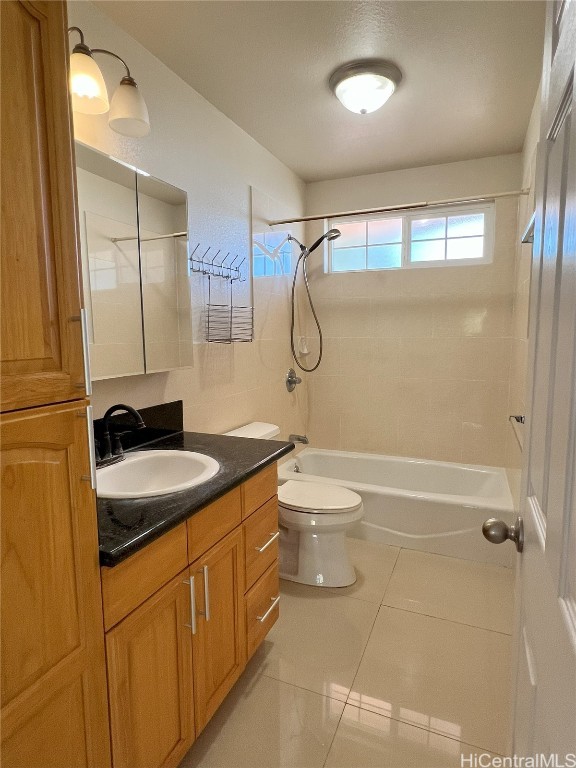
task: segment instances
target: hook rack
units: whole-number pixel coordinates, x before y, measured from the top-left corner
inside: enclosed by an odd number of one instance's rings
[[[208,255],[212,247],[210,245],[201,256],[195,256],[200,246],[199,242],[192,252],[189,257],[192,272],[201,274],[207,276],[221,278],[233,282],[245,282],[248,278],[243,266],[247,260],[245,256],[236,266],[236,262],[241,258],[238,254],[229,261],[231,253],[229,252],[219,260],[221,249],[217,250],[212,259]]]
[[[222,257],[222,250],[218,249],[214,254],[210,255],[211,247],[207,248],[203,253],[199,253],[200,243],[198,243],[189,256],[191,271],[208,277],[208,300],[206,306],[206,341],[220,343],[249,342],[253,341],[254,333],[254,313],[253,306],[239,306],[234,304],[233,295],[233,284],[246,282],[248,278],[248,269],[243,267],[247,261],[247,257],[242,258],[238,255],[232,256],[229,251]],[[229,288],[229,298],[227,304],[213,303],[212,278],[218,278],[226,281]]]

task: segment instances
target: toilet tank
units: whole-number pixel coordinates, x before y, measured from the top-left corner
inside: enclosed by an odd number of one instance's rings
[[[280,430],[278,426],[273,424],[261,422],[252,422],[224,434],[232,436],[261,439],[272,439],[280,434]]]

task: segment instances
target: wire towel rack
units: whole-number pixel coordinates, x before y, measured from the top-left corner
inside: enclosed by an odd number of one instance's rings
[[[231,257],[229,251],[224,257],[220,258],[221,250],[217,251],[213,257],[208,256],[211,246],[200,256],[195,255],[200,247],[198,243],[190,255],[190,267],[192,272],[201,274],[208,278],[208,301],[206,307],[206,342],[217,343],[253,342],[254,314],[253,306],[240,306],[234,304],[234,283],[245,283],[248,278],[247,271],[244,266],[247,260],[245,256],[239,262],[240,256]],[[216,303],[212,301],[212,279],[223,280],[229,283],[229,301],[225,303]]]

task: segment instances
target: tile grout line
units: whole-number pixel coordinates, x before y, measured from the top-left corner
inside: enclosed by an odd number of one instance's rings
[[[326,757],[323,763],[323,768],[325,768],[327,762],[333,745],[340,727],[346,706],[347,706],[351,691],[359,669],[363,659],[377,619],[380,611],[381,604],[378,606],[372,623],[361,655],[346,699],[343,703],[342,711],[339,718],[338,723],[326,754]],[[389,584],[390,581],[400,554],[400,548],[398,548],[392,569],[388,581]],[[383,598],[384,598],[388,585],[387,584],[384,593]]]
[[[335,698],[307,687],[275,677],[272,675],[262,671],[262,676],[275,681],[292,687],[302,691],[306,691],[307,693],[311,693],[317,696],[336,702],[345,704],[347,702],[344,700]]]
[[[403,608],[382,603],[379,608],[387,608],[399,611],[413,615],[422,616],[459,625],[460,626],[465,626],[473,629],[477,629],[485,632],[489,632],[511,638],[513,633],[509,633],[464,622],[443,617],[439,617],[425,612],[413,611],[407,608]]]
[[[488,752],[492,754],[504,757],[505,755],[487,747],[473,744],[460,740],[436,730],[419,725],[374,711],[369,709],[366,709],[353,703],[350,703],[351,706],[364,712],[367,712],[378,717],[382,717],[388,720],[404,725],[416,728],[430,734],[442,737],[459,743],[463,745]]]
[[[399,547],[390,576],[387,583],[385,588],[383,597],[380,605],[382,605],[384,600],[386,599],[386,595],[388,591],[391,582],[403,549],[402,547]]]
[[[349,703],[351,693],[361,665],[373,632],[374,627],[379,615],[382,604],[380,604],[373,620],[367,640],[365,644],[350,687],[346,700],[345,705]],[[395,559],[393,567],[388,580],[388,583],[384,592],[384,598],[389,585],[391,580],[400,556],[401,548],[399,548]]]

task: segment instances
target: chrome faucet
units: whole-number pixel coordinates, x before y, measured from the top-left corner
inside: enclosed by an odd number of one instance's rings
[[[110,420],[113,415],[118,412],[126,412],[133,418],[135,423],[133,428],[138,430],[145,428],[145,424],[139,412],[130,406],[123,404],[117,404],[110,407],[103,416],[103,429],[101,443],[102,452],[100,457],[97,461],[97,466],[101,467],[116,463],[120,461],[124,458],[124,454],[120,439],[125,432],[113,432],[113,445],[110,436]]]
[[[307,444],[309,444],[309,441],[307,437],[308,436],[295,434],[290,434],[288,438],[288,442]]]

